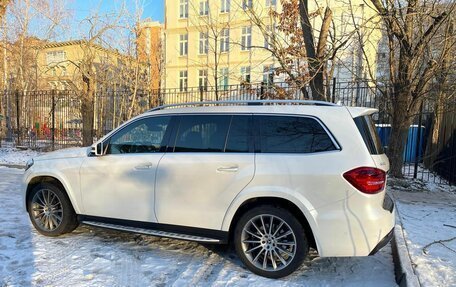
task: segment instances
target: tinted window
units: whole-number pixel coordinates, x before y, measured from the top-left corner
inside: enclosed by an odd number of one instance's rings
[[[170,121],[170,117],[150,117],[152,118],[141,119],[130,124],[112,136],[108,145],[107,154],[141,153],[159,152],[162,145],[163,145],[163,141],[166,130]]]
[[[194,115],[190,116],[181,116],[180,124],[176,139],[174,152],[223,152],[225,146],[227,134],[231,119],[231,116],[217,115]]]
[[[261,152],[272,153],[309,153],[335,150],[336,149],[333,143],[321,124],[314,119],[302,117],[276,116],[259,116],[260,130]]]
[[[249,152],[250,132],[251,120],[251,116],[233,116],[232,119],[226,146],[225,152]]]
[[[356,125],[370,153],[374,155],[377,154],[383,154],[384,152],[381,142],[376,129],[375,125],[372,120],[371,116],[362,116],[354,118],[354,120]]]

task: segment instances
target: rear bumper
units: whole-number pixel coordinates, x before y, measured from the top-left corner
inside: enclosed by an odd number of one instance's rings
[[[391,240],[394,234],[394,227],[374,248],[369,254],[369,256],[376,254],[379,250],[388,244]]]
[[[367,196],[359,193],[355,193],[342,201],[313,211],[312,214],[315,220],[317,228],[313,230],[319,254],[322,257],[368,256],[375,253],[390,241],[395,223],[395,212],[394,203],[388,195],[383,194],[371,195]]]

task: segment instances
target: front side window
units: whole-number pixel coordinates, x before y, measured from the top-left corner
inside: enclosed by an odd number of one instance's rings
[[[262,153],[310,153],[337,150],[333,142],[325,130],[319,122],[313,118],[284,116],[256,116],[260,129],[260,144]]]
[[[222,152],[224,151],[226,139],[231,119],[231,116],[227,115],[191,115],[187,116],[181,116],[180,125],[177,133],[174,152]]]
[[[170,121],[170,117],[163,116],[161,117],[152,117],[138,120],[130,124],[112,136],[109,141],[106,154],[119,154],[142,153],[152,153],[160,151],[161,147],[165,145],[164,140],[165,133]]]

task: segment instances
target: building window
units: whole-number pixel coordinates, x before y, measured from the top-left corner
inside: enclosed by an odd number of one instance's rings
[[[243,83],[250,83],[251,79],[251,70],[250,66],[245,66],[247,67],[241,67],[241,79]]]
[[[179,8],[180,14],[180,18],[188,18],[188,0],[180,0],[180,4]]]
[[[243,0],[242,5],[242,6],[244,10],[251,9],[253,6],[252,0]]]
[[[221,0],[221,11],[222,13],[226,13],[230,12],[230,0]]]
[[[151,52],[152,43],[151,38],[151,30],[148,28],[146,31],[146,33],[145,37],[146,37],[145,41],[146,41],[145,46],[146,52],[145,50],[146,55],[150,56]]]
[[[207,16],[209,13],[209,4],[208,0],[204,0],[206,1],[200,1],[200,3],[199,12],[200,16]]]
[[[60,63],[66,60],[66,52],[64,51],[51,51],[46,53],[46,59],[47,65],[49,65],[55,63]]]
[[[186,70],[182,71],[180,71],[179,78],[179,88],[180,92],[184,92],[187,91],[188,83],[188,71]]]
[[[203,55],[208,53],[209,42],[208,44],[208,33],[206,32],[200,32],[199,47],[199,54]]]
[[[272,6],[276,6],[276,2],[278,1],[275,0],[266,0],[266,7]]]
[[[181,34],[180,37],[180,56],[184,56],[188,54],[188,34]]]
[[[226,28],[221,31],[220,40],[220,51],[223,52],[228,52],[229,50],[229,36],[230,32],[228,28]]]
[[[67,71],[66,67],[61,67],[62,73],[61,71],[61,76],[67,76]]]
[[[228,88],[229,80],[228,75],[229,77],[229,72],[228,68],[223,68],[220,70],[219,77],[219,88],[223,90],[227,90]]]
[[[252,36],[252,28],[251,26],[247,26],[242,28],[241,46],[241,50],[250,50],[251,46]]]
[[[274,81],[274,69],[273,65],[265,65],[263,68],[263,83],[267,84],[268,85],[272,85]]]
[[[206,70],[199,70],[199,90],[202,91],[207,91],[208,87],[208,71]]]

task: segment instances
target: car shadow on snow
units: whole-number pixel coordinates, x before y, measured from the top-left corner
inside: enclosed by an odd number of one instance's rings
[[[237,256],[232,247],[224,245],[211,245],[165,238],[121,232],[83,225],[62,240],[70,240],[77,256],[72,256],[71,268],[74,275],[89,281],[91,285],[97,283],[136,286],[146,285],[161,286],[175,285],[180,286],[201,286],[234,284],[244,286],[296,286],[309,285],[314,286],[337,285],[356,285],[363,286],[367,282],[374,282],[376,286],[395,286],[391,253],[388,247],[374,256],[367,257],[335,258],[320,258],[315,250],[311,250],[303,265],[294,273],[284,278],[274,280],[261,277],[250,272]]]

